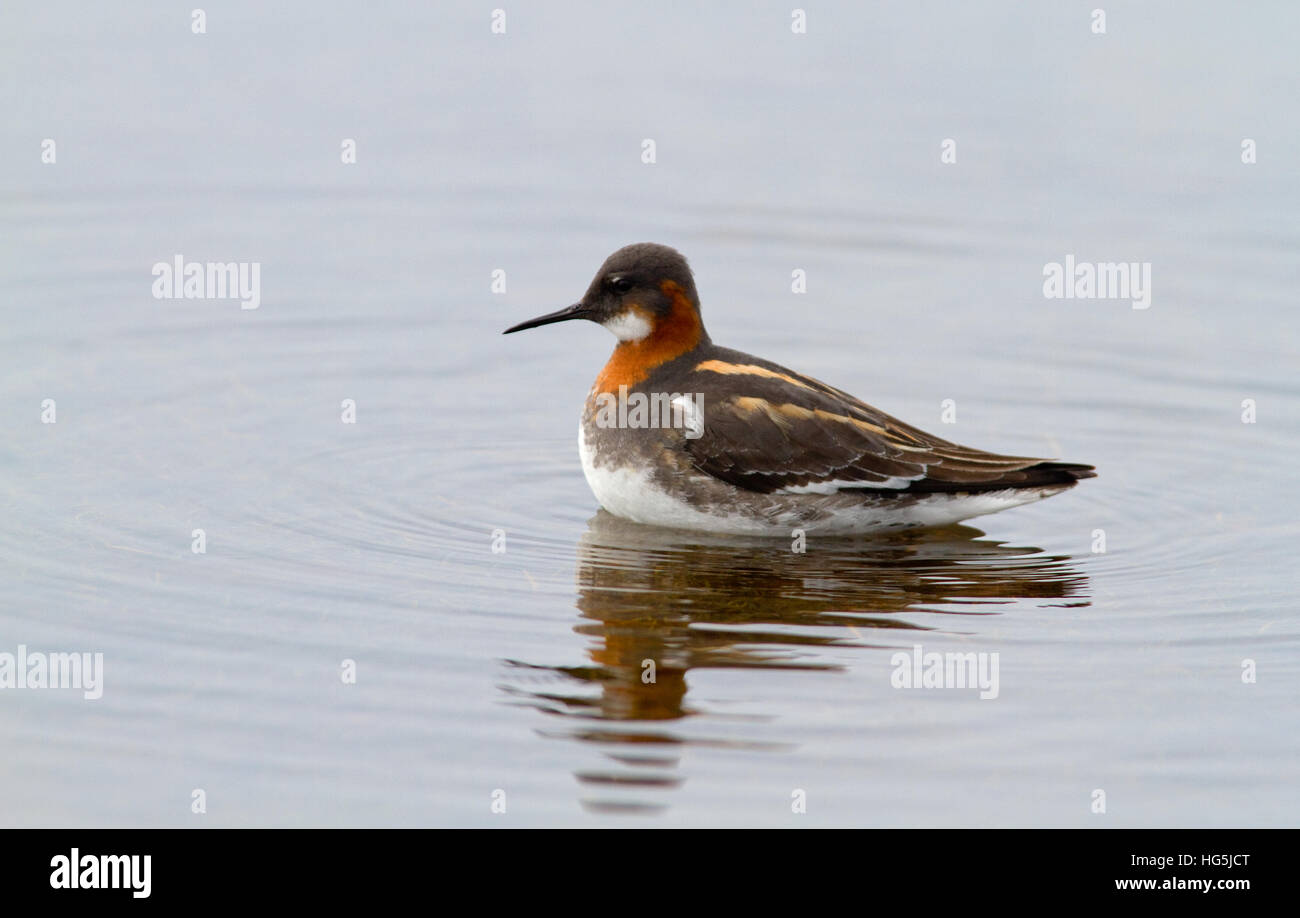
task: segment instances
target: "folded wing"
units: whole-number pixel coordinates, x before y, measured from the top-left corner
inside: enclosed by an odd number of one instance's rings
[[[702,405],[703,431],[698,438],[683,441],[696,469],[739,487],[761,493],[829,494],[861,492],[875,496],[914,494],[920,492],[971,492],[1070,484],[1095,475],[1092,466],[997,454],[965,447],[920,431],[832,387],[775,365],[713,360],[696,367],[696,372],[728,375],[726,394]]]

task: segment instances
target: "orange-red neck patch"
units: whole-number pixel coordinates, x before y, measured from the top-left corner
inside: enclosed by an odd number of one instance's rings
[[[651,333],[641,340],[620,342],[595,382],[595,391],[617,393],[619,386],[632,387],[645,379],[651,370],[696,348],[703,338],[703,328],[698,311],[679,285],[672,281],[664,281],[660,286],[661,291],[671,300],[672,306],[668,316],[653,316]]]

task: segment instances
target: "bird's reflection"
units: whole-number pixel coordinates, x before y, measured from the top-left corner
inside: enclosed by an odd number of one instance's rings
[[[681,745],[750,745],[680,736],[662,724],[700,712],[688,698],[688,672],[707,668],[840,670],[828,648],[900,648],[912,643],[883,629],[969,631],[973,619],[953,619],[950,626],[939,616],[992,612],[1013,603],[1040,606],[1087,605],[1086,578],[1066,558],[990,540],[968,526],[899,533],[867,539],[810,540],[800,553],[792,541],[750,540],[654,528],[626,522],[601,511],[591,520],[578,546],[576,632],[587,637],[588,666],[542,666],[515,661],[509,693],[546,712],[572,719],[562,735],[601,744],[620,769],[578,773],[577,778],[593,793],[674,786],[684,779],[674,771]],[[588,809],[642,811],[663,808],[663,801],[617,799],[584,799]]]

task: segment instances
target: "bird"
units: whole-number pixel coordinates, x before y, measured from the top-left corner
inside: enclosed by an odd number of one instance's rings
[[[1093,465],[992,453],[951,442],[915,428],[838,389],[773,362],[714,344],[705,330],[693,273],[685,257],[673,248],[650,242],[621,247],[604,261],[581,300],[571,306],[513,325],[504,334],[580,318],[600,324],[618,339],[613,352],[590,389],[578,426],[579,453],[585,476],[596,499],[611,514],[643,524],[715,533],[766,536],[809,534],[852,536],[912,527],[939,527],[1053,496],[1096,474]]]

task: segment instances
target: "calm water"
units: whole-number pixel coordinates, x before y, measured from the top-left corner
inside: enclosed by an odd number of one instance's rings
[[[1086,9],[1035,4],[941,4],[811,10],[807,35],[791,34],[788,9],[725,5],[695,15],[575,6],[509,7],[506,35],[491,35],[488,7],[236,3],[210,8],[203,36],[172,3],[105,8],[55,2],[0,11],[0,651],[102,652],[103,698],[70,690],[0,689],[0,820],[6,825],[1293,825],[1300,821],[1295,456],[1300,450],[1300,356],[1296,312],[1300,130],[1292,5],[1110,4],[1106,35],[1092,35]],[[638,527],[599,513],[576,461],[576,415],[612,340],[596,326],[556,326],[502,339],[504,326],[574,301],[610,250],[641,239],[673,244],[692,257],[712,338],[807,371],[942,436],[993,450],[1095,462],[1101,476],[1056,499],[950,529],[847,542],[732,541]],[[175,258],[261,263],[261,303],[153,298],[151,267]],[[1150,262],[1152,302],[1043,298],[1042,266],[1065,260]],[[892,655],[923,649],[1000,654],[1000,691],[894,689]],[[357,163],[339,162],[343,139],[356,139]],[[943,139],[956,140],[957,163],[939,162]],[[807,271],[807,294],[790,293],[795,268]],[[656,140],[657,163],[641,163],[642,139]],[[1258,162],[1242,164],[1242,139],[1256,141]]]

